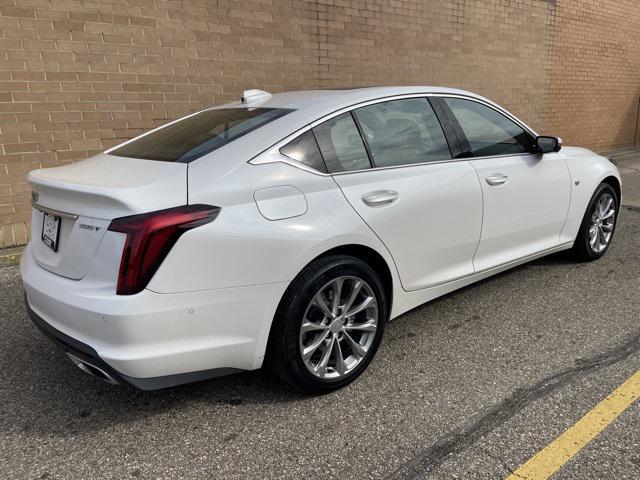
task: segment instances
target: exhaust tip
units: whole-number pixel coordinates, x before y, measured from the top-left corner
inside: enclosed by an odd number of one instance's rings
[[[67,353],[68,356],[75,365],[83,371],[89,374],[98,379],[117,386],[118,382],[106,372],[100,368],[84,360],[80,359],[69,353]]]

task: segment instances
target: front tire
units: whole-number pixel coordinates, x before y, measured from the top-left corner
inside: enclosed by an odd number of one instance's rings
[[[604,255],[610,246],[614,234],[619,206],[619,200],[616,192],[608,183],[601,183],[594,193],[587,208],[579,231],[572,250],[575,258],[581,261],[592,261],[598,259]]]
[[[373,358],[381,341],[387,317],[387,301],[381,280],[372,268],[357,258],[345,255],[333,255],[316,260],[306,267],[294,280],[285,293],[276,312],[268,345],[266,363],[272,372],[297,389],[309,393],[324,393],[343,387],[361,375]]]

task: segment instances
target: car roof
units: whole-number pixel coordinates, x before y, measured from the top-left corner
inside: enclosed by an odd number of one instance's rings
[[[239,102],[223,105],[217,108],[242,107],[287,108],[298,110],[313,111],[313,115],[322,116],[323,112],[330,112],[359,103],[391,96],[428,93],[461,95],[487,100],[474,93],[459,89],[433,86],[375,86],[373,87],[361,87],[337,89],[326,89],[293,91],[264,95],[268,98],[251,102]]]
[[[246,100],[213,107],[214,109],[237,108],[276,108],[291,109],[291,112],[248,133],[241,138],[226,145],[204,156],[202,160],[213,157],[243,158],[245,162],[308,125],[341,109],[352,107],[365,102],[403,95],[438,94],[460,95],[478,99],[496,105],[491,101],[479,95],[460,89],[432,86],[379,86],[370,87],[323,90],[304,90],[270,94],[259,90],[250,90],[245,92]]]

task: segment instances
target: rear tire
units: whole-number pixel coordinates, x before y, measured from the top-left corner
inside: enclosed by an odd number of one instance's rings
[[[346,255],[333,255],[316,260],[306,267],[293,281],[286,291],[278,307],[271,330],[265,363],[272,372],[295,388],[307,393],[326,393],[345,386],[361,375],[374,357],[382,338],[388,312],[386,296],[381,280],[372,268],[358,258]]]
[[[615,230],[619,208],[619,200],[615,190],[608,183],[601,183],[595,191],[590,201],[584,216],[572,250],[573,256],[580,261],[593,261],[602,257],[610,246]]]

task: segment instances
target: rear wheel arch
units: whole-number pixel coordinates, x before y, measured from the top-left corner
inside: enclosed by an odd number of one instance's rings
[[[349,244],[333,248],[317,256],[306,265],[308,265],[315,261],[324,257],[335,255],[348,255],[360,259],[368,265],[379,275],[384,287],[388,308],[387,315],[391,312],[393,300],[393,278],[390,267],[384,257],[375,250],[373,248],[359,244]]]
[[[299,271],[296,276],[305,270],[311,264],[323,258],[338,255],[346,255],[354,257],[362,261],[372,268],[378,275],[383,285],[387,306],[387,318],[389,318],[392,310],[393,298],[393,289],[394,285],[392,272],[389,265],[382,255],[372,248],[361,244],[347,244],[332,248],[318,255],[307,262]],[[273,330],[273,319],[272,317],[267,338],[266,351],[268,352]],[[288,288],[282,295],[278,303],[276,313],[287,293]]]
[[[372,248],[356,244],[338,246],[326,251],[309,261],[292,280],[280,299],[270,326],[264,355],[263,366],[294,387],[309,393],[323,393],[345,385],[359,376],[365,369],[375,354],[382,337],[386,321],[389,317],[392,285],[392,274],[384,258]],[[301,323],[307,318],[305,313],[315,297],[318,288],[330,279],[323,289],[337,278],[349,278],[364,279],[365,284],[378,303],[379,320],[370,349],[348,376],[331,380],[317,379],[308,373],[308,367],[301,355],[303,338],[296,339],[300,334]],[[331,329],[334,341],[348,341],[339,336],[340,332],[333,330],[333,323]],[[331,353],[329,358],[333,359],[336,351],[341,355],[344,350],[339,348]],[[344,318],[349,322],[358,320],[350,316]],[[334,304],[334,318],[342,318],[337,317]],[[338,323],[338,328],[342,328],[342,323]],[[362,314],[365,310],[356,310]],[[315,321],[309,320],[312,326]]]

